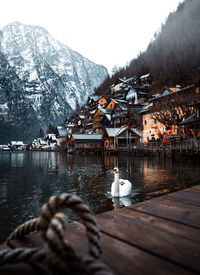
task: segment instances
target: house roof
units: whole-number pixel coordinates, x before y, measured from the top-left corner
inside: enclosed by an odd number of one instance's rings
[[[92,140],[90,141],[95,140],[101,140],[102,138],[102,134],[72,134],[73,139],[78,140]]]
[[[92,95],[88,97],[90,98],[88,99],[91,99],[95,101],[97,101],[101,98],[105,96],[101,95],[99,96],[97,95]]]
[[[110,121],[111,121],[111,115],[109,114],[105,114],[106,118]]]
[[[23,141],[11,141],[11,145],[14,146],[23,146],[24,145]]]
[[[179,124],[181,125],[185,125],[194,123],[198,123],[196,122],[200,123],[200,118],[196,117],[196,114],[192,114],[192,115],[188,117]]]
[[[131,129],[127,126],[123,127],[117,128],[105,128],[106,131],[109,137],[116,137],[123,133],[125,131],[129,129],[130,130],[136,134],[136,135],[140,136],[140,133],[138,128],[131,128]]]
[[[131,129],[136,135],[141,136],[141,130],[138,128],[131,128]]]
[[[140,79],[148,78],[150,75],[150,73],[140,76]]]
[[[121,127],[119,128],[107,128],[105,129],[109,137],[115,137],[122,133],[122,132],[128,128],[129,127]]]
[[[42,145],[47,145],[47,142],[45,140],[41,139],[39,139],[39,143]]]

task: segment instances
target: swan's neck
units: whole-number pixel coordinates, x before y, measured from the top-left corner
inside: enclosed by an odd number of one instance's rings
[[[113,193],[114,191],[114,196],[117,197],[119,196],[119,173],[115,173],[114,176],[114,188]]]

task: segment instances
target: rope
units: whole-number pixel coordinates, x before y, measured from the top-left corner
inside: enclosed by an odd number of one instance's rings
[[[12,264],[27,263],[35,269],[39,274],[43,274],[45,270],[42,264],[43,260],[44,262],[45,255],[43,250],[36,248],[26,248],[28,249],[21,248],[17,248],[13,250],[7,249],[0,251],[0,265],[1,267],[5,265]]]
[[[28,221],[16,228],[7,239],[7,244],[10,245],[12,240],[22,238],[31,233],[38,232],[40,231],[44,240],[44,248],[16,248],[11,250],[7,249],[0,252],[0,266],[25,262],[27,263],[40,274],[50,274],[54,275],[61,274],[83,274],[109,275],[113,274],[109,268],[102,262],[101,257],[102,253],[100,243],[100,232],[98,227],[94,218],[90,213],[89,209],[78,196],[67,194],[63,194],[59,196],[52,196],[47,203],[43,205],[40,217]],[[89,245],[89,255],[83,258],[77,255],[73,248],[69,245],[68,241],[64,238],[64,235],[67,223],[67,218],[65,214],[57,212],[60,207],[67,207],[75,211],[79,216],[81,221],[85,227]]]

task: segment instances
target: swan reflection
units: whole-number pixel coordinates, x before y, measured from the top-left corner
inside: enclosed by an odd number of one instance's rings
[[[122,207],[122,206],[125,207],[132,205],[132,202],[130,197],[113,197],[112,200],[114,205],[114,209],[116,209]]]

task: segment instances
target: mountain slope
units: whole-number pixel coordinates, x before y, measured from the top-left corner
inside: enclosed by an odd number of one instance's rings
[[[36,134],[36,130],[40,128],[46,129],[49,123],[57,124],[62,122],[78,106],[84,104],[87,98],[94,90],[108,75],[106,68],[90,61],[53,38],[46,30],[40,27],[26,25],[16,22],[5,26],[0,34],[0,58],[2,62],[0,64],[0,122],[13,127],[19,127],[22,134],[20,138],[31,138]],[[15,136],[9,133],[7,138],[15,138]]]
[[[112,83],[119,77],[130,77],[134,75],[142,75],[151,72],[155,84],[153,87],[154,91],[159,91],[164,85],[171,86],[178,85],[185,86],[200,80],[200,52],[199,48],[200,40],[200,15],[199,17],[200,4],[200,0],[186,0],[180,4],[175,12],[170,13],[164,25],[162,25],[159,33],[155,33],[154,37],[149,44],[147,49],[136,58],[130,61],[130,64],[116,73],[112,78],[107,78],[97,91],[100,94],[107,90]]]

